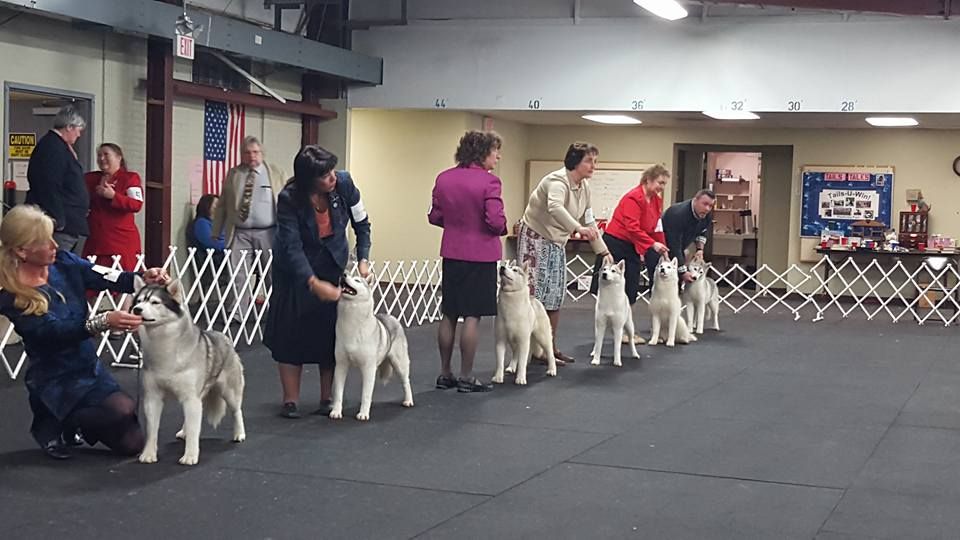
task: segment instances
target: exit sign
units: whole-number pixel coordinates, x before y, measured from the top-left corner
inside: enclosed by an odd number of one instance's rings
[[[184,58],[190,60],[194,60],[194,49],[195,41],[193,37],[184,35],[177,35],[174,41],[174,51],[176,57]]]

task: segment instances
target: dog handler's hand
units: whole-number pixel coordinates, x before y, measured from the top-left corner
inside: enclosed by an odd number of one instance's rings
[[[110,311],[106,317],[109,328],[114,331],[133,331],[137,329],[142,322],[142,317],[123,311]]]
[[[322,301],[329,302],[333,302],[339,300],[341,293],[341,288],[328,282],[319,279],[312,275],[308,281],[309,291]]]
[[[362,278],[366,278],[370,275],[369,262],[365,259],[361,259],[358,264],[358,271]]]
[[[597,240],[598,236],[598,231],[591,227],[580,227],[576,230],[583,238],[589,241]]]
[[[614,263],[614,260],[611,254],[609,252],[603,255],[603,260],[604,264],[609,265]]]
[[[662,256],[668,255],[669,250],[665,244],[658,242],[654,242],[652,247],[656,252]]]
[[[143,272],[143,278],[146,283],[152,285],[162,285],[167,283],[170,279],[166,271],[160,268],[150,268]]]
[[[696,280],[695,279],[693,275],[689,272],[685,272],[682,274],[682,278],[685,283],[691,283]]]

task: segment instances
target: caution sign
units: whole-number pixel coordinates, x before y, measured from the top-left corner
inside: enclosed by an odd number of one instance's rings
[[[14,159],[29,159],[36,145],[36,133],[10,133],[8,142],[9,154],[9,158]]]

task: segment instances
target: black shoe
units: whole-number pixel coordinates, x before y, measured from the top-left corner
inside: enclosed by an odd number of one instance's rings
[[[321,400],[318,408],[310,414],[315,415],[319,415],[328,416],[332,410],[332,400]]]
[[[72,455],[67,448],[58,439],[47,443],[43,448],[43,450],[47,456],[57,460],[65,460],[71,458]]]
[[[451,375],[440,375],[436,380],[435,387],[442,390],[454,388],[458,387],[458,380]]]
[[[292,402],[285,402],[282,406],[282,410],[280,416],[290,419],[296,419],[301,418],[301,416],[297,409],[296,403]]]
[[[478,392],[489,392],[493,390],[493,385],[489,383],[483,383],[475,377],[472,377],[468,379],[459,378],[457,386],[459,392],[463,393]]]

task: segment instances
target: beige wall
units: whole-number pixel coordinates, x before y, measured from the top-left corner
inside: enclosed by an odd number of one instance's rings
[[[430,205],[432,188],[437,174],[454,165],[454,154],[459,140],[465,130],[482,128],[482,117],[466,113],[419,111],[352,110],[350,125],[350,170],[362,193],[372,224],[373,249],[371,257],[376,260],[412,260],[433,259],[438,258],[441,230],[427,223],[426,215]],[[504,138],[504,154],[497,173],[503,180],[508,222],[513,223],[521,210],[526,147],[526,128],[518,123],[497,121],[494,127]]]

